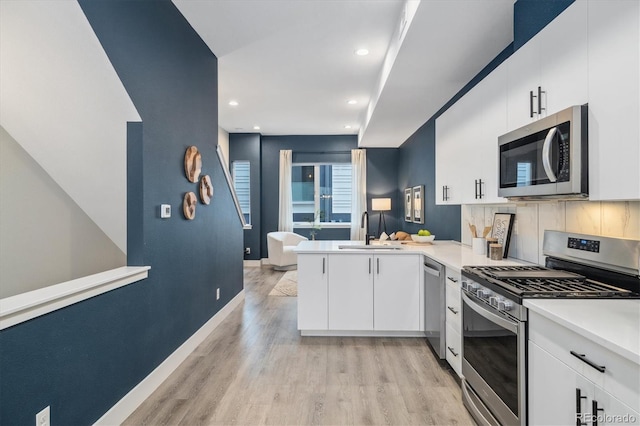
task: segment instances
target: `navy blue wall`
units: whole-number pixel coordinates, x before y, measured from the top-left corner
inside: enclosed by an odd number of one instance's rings
[[[92,424],[138,383],[242,289],[242,230],[216,154],[217,128],[217,60],[170,1],[99,1],[81,0],[80,4],[142,117],[143,124],[129,125],[128,168],[129,172],[128,263],[151,265],[150,278],[0,331],[0,425],[33,424],[34,414],[51,404],[51,424]],[[194,221],[183,219],[181,203],[184,192],[197,190],[197,185],[186,180],[183,169],[184,152],[189,145],[196,145],[202,152],[204,173],[211,175],[215,191],[211,206],[198,205]],[[171,220],[158,219],[158,205],[170,203],[174,211]],[[221,300],[215,301],[215,289],[221,288]]]
[[[391,198],[391,205],[392,211],[384,213],[387,232],[389,234],[404,228],[404,221],[399,220],[404,214],[402,201],[398,202],[399,197],[398,182],[398,168],[399,150],[394,148],[367,148],[367,209],[369,213],[370,221],[370,233],[378,237],[377,232],[380,214],[371,210],[371,198]]]
[[[518,49],[534,36],[563,11],[576,0],[518,0],[514,5],[514,51]]]
[[[261,135],[257,133],[239,133],[235,134],[229,134],[229,154],[230,168],[233,161],[250,161],[250,185],[251,221],[252,229],[244,230],[244,248],[250,248],[250,254],[243,257],[248,260],[260,260],[261,212],[261,147]]]
[[[291,136],[262,136],[262,200],[261,237],[261,256],[264,258],[268,257],[266,242],[266,234],[273,231],[277,231],[279,208],[278,204],[279,190],[279,150],[289,149],[293,150],[293,162],[350,162],[350,150],[357,148],[357,136],[353,135],[293,135]],[[326,228],[319,231],[316,239],[349,239],[350,232],[348,228],[335,230]],[[309,237],[309,229],[300,229],[299,234]]]

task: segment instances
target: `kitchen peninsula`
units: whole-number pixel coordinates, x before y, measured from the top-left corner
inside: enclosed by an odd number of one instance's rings
[[[448,293],[451,299],[459,298],[460,280],[460,271],[463,265],[512,265],[525,263],[516,259],[492,260],[483,255],[474,254],[471,248],[454,241],[436,241],[427,244],[386,242],[367,245],[362,241],[302,241],[296,249],[298,256],[298,327],[302,335],[345,336],[404,336],[425,337],[425,284],[423,268],[425,256],[443,265],[446,269],[447,283],[453,287]]]

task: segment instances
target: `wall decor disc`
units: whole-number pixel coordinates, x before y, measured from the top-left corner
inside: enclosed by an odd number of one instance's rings
[[[193,220],[195,216],[195,212],[197,201],[196,194],[193,192],[189,192],[185,194],[183,202],[183,211],[185,218],[189,220]]]
[[[200,198],[202,203],[208,205],[210,204],[211,199],[213,195],[213,188],[210,177],[209,175],[204,175],[200,180]]]
[[[197,183],[200,175],[202,167],[202,160],[201,155],[196,146],[190,146],[186,151],[184,161],[185,170],[185,174],[187,178],[190,182]]]

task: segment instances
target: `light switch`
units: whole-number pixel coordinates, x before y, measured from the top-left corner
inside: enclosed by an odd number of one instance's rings
[[[170,218],[171,216],[171,206],[168,204],[162,204],[160,207],[160,217],[163,218]]]

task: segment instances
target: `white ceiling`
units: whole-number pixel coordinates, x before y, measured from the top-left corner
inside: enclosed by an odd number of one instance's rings
[[[279,0],[172,0],[218,58],[219,74],[219,125],[229,132],[259,132],[266,135],[338,134],[358,134],[361,147],[398,147],[513,40],[513,0]],[[370,50],[369,55],[362,57],[353,53],[362,46]],[[349,99],[358,100],[356,105],[346,104]],[[238,101],[238,106],[229,106],[231,100]]]

